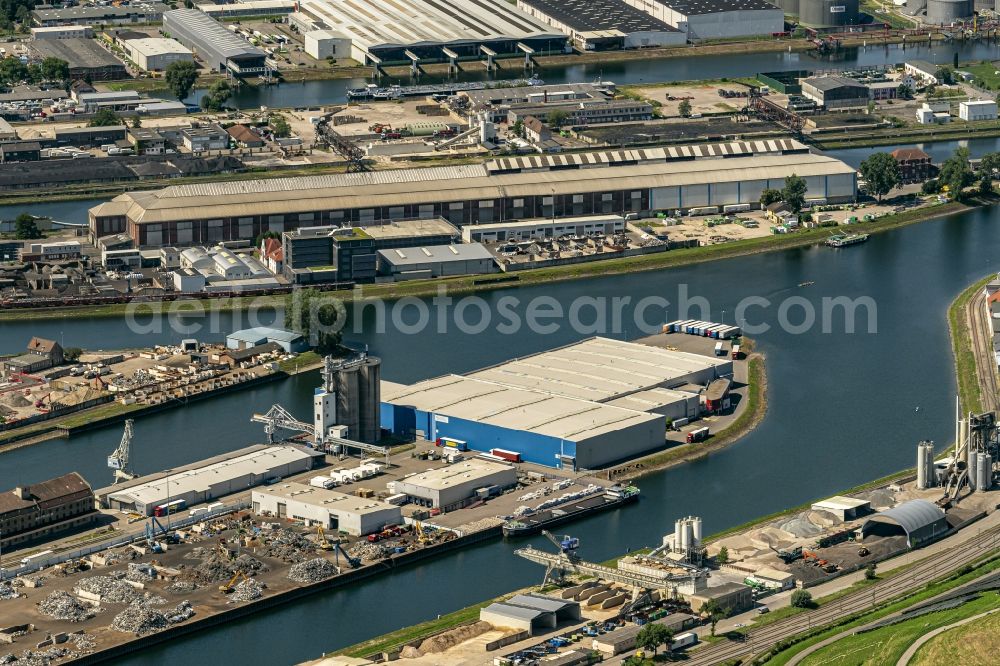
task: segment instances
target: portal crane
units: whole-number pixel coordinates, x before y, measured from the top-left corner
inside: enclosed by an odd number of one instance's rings
[[[579,538],[565,535],[560,539],[543,529],[542,534],[559,549],[559,557],[547,563],[545,575],[543,584],[547,584],[552,578],[562,579],[566,571],[575,570],[580,558],[576,552],[580,544]]]
[[[114,471],[114,477],[113,484],[134,479],[137,475],[132,471],[129,460],[130,454],[130,446],[133,435],[133,420],[129,419],[125,421],[125,427],[121,442],[116,450],[107,458],[107,466]]]

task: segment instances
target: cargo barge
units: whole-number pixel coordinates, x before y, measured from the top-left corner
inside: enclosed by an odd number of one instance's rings
[[[837,248],[850,246],[866,242],[869,238],[869,234],[863,233],[859,234],[839,235],[832,236],[824,242],[828,246]]]
[[[375,84],[369,84],[363,88],[350,89],[346,92],[348,100],[377,100],[387,101],[405,97],[441,95],[446,96],[457,94],[458,92],[482,90],[500,87],[525,87],[542,85],[544,81],[534,76],[528,79],[464,82],[405,86],[393,85],[382,87]]]
[[[605,493],[588,497],[559,506],[537,512],[508,521],[502,527],[504,537],[528,536],[570,521],[582,518],[589,514],[609,510],[632,503],[638,500],[640,493],[639,489],[633,486],[622,487],[616,485],[606,489]]]

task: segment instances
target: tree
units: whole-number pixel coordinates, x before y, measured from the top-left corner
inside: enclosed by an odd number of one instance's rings
[[[25,240],[42,238],[44,236],[38,228],[34,217],[26,213],[21,213],[15,219],[15,238],[21,240]]]
[[[993,180],[994,176],[1000,167],[1000,153],[993,152],[982,156],[976,176],[979,180],[979,192],[982,194],[990,194],[993,190]]]
[[[327,355],[335,353],[339,350],[341,341],[340,324],[341,311],[333,297],[314,289],[296,289],[290,296],[285,308],[285,327],[301,334],[320,354]]]
[[[791,598],[790,603],[792,607],[801,609],[812,608],[814,604],[811,593],[806,590],[798,589],[793,592]]]
[[[790,207],[792,212],[797,215],[802,209],[805,203],[805,196],[807,189],[807,184],[804,179],[793,174],[785,178],[785,185],[781,192],[782,200]]]
[[[553,128],[557,129],[563,126],[569,118],[569,114],[567,112],[560,110],[552,110],[546,116],[546,124]]]
[[[869,581],[877,580],[877,571],[876,564],[872,563],[866,566],[865,573],[865,579]]]
[[[511,128],[512,133],[519,138],[524,138],[525,135],[524,124],[523,120],[519,119],[514,122]]]
[[[969,152],[967,148],[961,147],[956,150],[954,154],[943,162],[939,171],[938,181],[942,186],[946,186],[949,192],[956,198],[960,198],[965,187],[971,184],[975,177],[969,164]]]
[[[726,616],[726,612],[721,606],[717,600],[713,599],[709,599],[702,604],[699,611],[702,615],[706,616],[710,623],[711,627],[711,635],[715,636],[716,627],[719,621]]]
[[[880,203],[883,196],[901,185],[902,178],[898,162],[888,152],[875,152],[860,164],[860,171],[865,181],[868,192],[876,196]]]
[[[68,62],[64,60],[54,57],[47,57],[41,63],[40,67],[41,75],[45,80],[54,81],[67,81],[70,77],[70,71]]]
[[[27,66],[15,57],[9,57],[0,60],[0,82],[7,84],[14,84],[26,80],[29,76],[29,71]]]
[[[63,357],[66,362],[73,362],[77,361],[80,357],[82,353],[82,349],[75,347],[70,347],[63,350]]]
[[[89,122],[89,126],[94,127],[99,127],[119,125],[121,124],[121,120],[115,112],[110,109],[104,108],[106,109],[100,109]]]
[[[282,138],[287,137],[291,135],[291,127],[285,118],[281,115],[275,114],[270,117],[269,122],[275,137]]]
[[[649,623],[642,627],[636,637],[636,643],[638,647],[653,650],[654,656],[661,645],[670,645],[673,640],[673,634],[669,628],[662,624],[654,623]]]
[[[766,189],[761,193],[760,202],[762,208],[766,207],[774,203],[782,201],[782,193],[780,190],[770,189]]]
[[[134,128],[139,128],[142,126],[142,122],[140,117],[139,116],[135,116],[132,120],[130,125]]]
[[[904,83],[900,85],[897,89],[897,96],[901,99],[912,99],[914,96],[914,92],[913,88],[909,85]]]
[[[685,99],[680,102],[678,106],[678,110],[679,114],[683,117],[689,117],[692,112],[692,107],[690,101]]]
[[[165,79],[172,93],[176,96],[178,100],[182,100],[188,97],[198,77],[198,73],[197,66],[192,62],[177,61],[169,64],[165,71]]]
[[[202,108],[209,111],[219,111],[224,109],[225,103],[228,99],[232,91],[231,85],[226,80],[220,80],[213,84],[209,89],[206,95],[202,98],[201,103]]]
[[[715,559],[718,564],[722,565],[727,563],[729,557],[728,548],[725,546],[721,546],[720,550]]]
[[[952,69],[946,66],[945,66],[938,69],[935,76],[940,84],[952,84],[954,81],[954,74]]]
[[[940,182],[936,179],[931,179],[924,182],[921,186],[921,193],[926,195],[933,194],[937,194],[940,190]]]

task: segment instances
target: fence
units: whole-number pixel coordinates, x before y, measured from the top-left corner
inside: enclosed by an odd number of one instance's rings
[[[15,569],[6,569],[0,568],[0,581],[8,580],[20,575],[30,574],[45,568],[71,560],[82,558],[94,553],[145,540],[147,535],[143,532],[123,536],[79,549],[56,554],[49,558],[21,566]],[[170,521],[170,529],[176,529],[186,527],[212,518],[242,510],[250,506],[250,501],[241,501],[234,504],[221,507],[209,512]]]

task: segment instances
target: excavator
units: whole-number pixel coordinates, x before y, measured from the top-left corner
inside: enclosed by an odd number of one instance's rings
[[[238,570],[227,583],[219,586],[219,591],[224,594],[229,594],[233,592],[238,581],[242,582],[249,580],[244,572]]]
[[[316,529],[317,539],[317,544],[320,549],[324,551],[331,551],[334,547],[326,537],[322,525],[317,525],[317,531]]]
[[[418,543],[422,545],[427,545],[434,542],[432,538],[426,534],[420,522],[414,521],[414,528]]]

